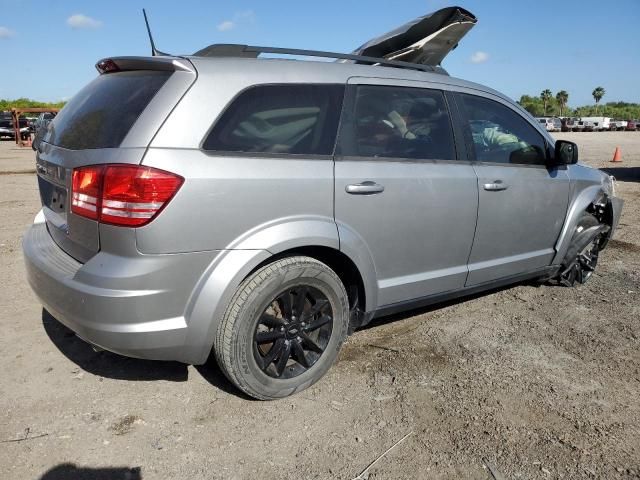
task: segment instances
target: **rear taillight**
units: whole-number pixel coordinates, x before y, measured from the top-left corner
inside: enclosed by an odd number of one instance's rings
[[[100,166],[90,166],[77,169],[74,169],[72,180],[72,209],[73,213],[89,218],[98,220],[99,210],[99,198],[101,194],[102,174],[104,167]]]
[[[183,183],[183,178],[172,173],[145,166],[112,164],[95,166],[81,167],[73,170],[71,211],[75,214],[101,222],[116,225],[138,227],[149,223],[171,199]]]

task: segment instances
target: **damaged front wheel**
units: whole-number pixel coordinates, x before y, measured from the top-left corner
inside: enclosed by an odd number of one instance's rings
[[[598,219],[586,212],[579,222],[575,233],[557,279],[559,284],[570,287],[575,286],[577,283],[582,284],[586,283],[593,273],[597,265],[599,252],[603,241],[604,236],[609,230],[608,226],[600,223]]]

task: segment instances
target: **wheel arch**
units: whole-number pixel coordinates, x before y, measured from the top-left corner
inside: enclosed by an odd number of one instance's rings
[[[568,210],[562,230],[555,246],[556,254],[554,257],[552,264],[560,264],[564,259],[570,246],[574,231],[582,215],[591,205],[604,202],[606,205],[607,199],[600,185],[591,185],[580,192],[572,202]]]
[[[288,256],[305,255],[325,263],[336,272],[343,282],[348,293],[350,303],[361,312],[373,310],[377,299],[376,280],[367,276],[371,271],[375,272],[372,265],[363,265],[362,259],[341,250],[341,244],[337,229],[333,219],[299,219],[294,222],[275,222],[265,228],[257,229],[232,244],[233,248],[221,251],[211,264],[194,290],[185,316],[188,320],[189,330],[185,344],[190,351],[188,356],[193,364],[200,364],[206,361],[211,351],[218,326],[233,295],[241,283],[253,272],[274,261]]]
[[[342,282],[348,294],[350,310],[362,313],[367,311],[367,303],[368,293],[361,273],[354,261],[342,251],[330,247],[317,245],[306,245],[281,251],[269,257],[256,266],[247,276],[267,265],[280,259],[295,256],[305,256],[313,258],[325,264],[335,272]]]

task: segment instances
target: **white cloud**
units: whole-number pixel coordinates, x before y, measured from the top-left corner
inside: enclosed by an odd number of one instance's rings
[[[217,29],[222,32],[229,31],[235,28],[240,24],[253,23],[255,20],[255,14],[253,10],[247,10],[243,11],[236,12],[232,20],[226,20],[217,25]]]
[[[246,11],[241,11],[236,13],[235,18],[238,21],[243,21],[251,23],[255,21],[255,14],[253,10],[244,10]]]
[[[486,62],[489,58],[489,54],[485,52],[481,51],[476,51],[471,55],[470,59],[472,63],[476,63],[477,64]]]
[[[217,25],[217,29],[222,32],[232,30],[236,25],[233,21],[227,20]]]
[[[6,39],[12,37],[14,34],[14,32],[6,27],[0,26],[0,39]]]
[[[90,17],[83,14],[74,14],[68,18],[66,22],[71,28],[78,29],[92,29],[99,28],[102,24],[102,22]]]

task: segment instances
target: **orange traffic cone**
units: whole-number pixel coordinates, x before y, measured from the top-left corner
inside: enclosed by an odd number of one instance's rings
[[[613,158],[611,161],[612,162],[622,162],[621,155],[620,147],[618,145],[615,150]]]

